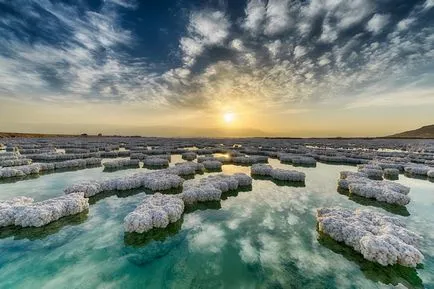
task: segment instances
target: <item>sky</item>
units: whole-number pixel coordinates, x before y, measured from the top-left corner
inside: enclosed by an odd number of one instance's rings
[[[434,123],[434,0],[411,1],[407,0],[246,0],[191,1],[183,0],[137,1],[129,0],[77,0],[61,1],[39,0],[0,0],[0,131],[19,132],[112,134],[154,136],[319,136],[382,136]]]

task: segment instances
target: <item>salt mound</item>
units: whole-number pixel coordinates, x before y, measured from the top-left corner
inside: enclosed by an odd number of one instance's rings
[[[299,172],[294,170],[274,169],[269,165],[259,164],[254,164],[251,169],[251,175],[269,176],[273,178],[274,179],[282,181],[299,182],[304,182],[305,180],[305,175],[303,172]]]
[[[353,211],[337,207],[335,208],[322,208],[317,210],[317,218],[319,231],[323,232],[338,242],[343,242],[362,254],[366,260],[377,262],[384,266],[396,264],[412,267],[414,267],[423,261],[423,255],[416,247],[421,238],[418,235],[406,229],[405,226],[398,218],[385,215],[368,210],[362,210],[358,209]]]
[[[15,221],[15,217],[16,213],[19,208],[32,203],[33,199],[32,198],[24,197],[17,197],[10,200],[4,201],[0,201],[0,227],[14,225]]]
[[[156,157],[152,156],[153,157],[148,157],[143,160],[143,162],[145,166],[160,167],[165,167],[169,165],[169,160],[165,158]]]
[[[205,169],[210,170],[221,170],[222,164],[220,161],[214,160],[206,160],[208,161],[203,161],[202,164],[205,168]]]
[[[180,194],[178,196],[183,199],[186,204],[191,204],[197,202],[213,201],[217,201],[221,199],[221,194],[232,190],[236,190],[241,187],[249,187],[252,183],[252,178],[242,173],[237,173],[231,176],[223,174],[209,176],[198,181],[194,180],[186,182],[184,186],[184,191]]]
[[[14,225],[24,227],[40,227],[46,225],[63,217],[80,213],[89,208],[88,199],[84,197],[84,193],[75,193],[35,203],[34,204],[32,199],[24,197],[0,203],[1,226]]]
[[[124,220],[124,227],[126,232],[133,232],[142,233],[150,230],[154,228],[165,228],[171,223],[178,221],[181,217],[184,210],[184,202],[179,198],[169,195],[163,195],[159,193],[146,196],[143,202],[132,212],[127,215]]]
[[[194,152],[186,152],[182,154],[182,159],[189,161],[192,161],[197,158],[197,154]]]
[[[108,161],[103,164],[106,169],[118,169],[128,167],[138,167],[139,165],[139,159],[116,159],[114,160]]]
[[[338,187],[341,189],[349,190],[350,194],[353,194],[368,198],[372,198],[386,203],[402,205],[406,205],[410,202],[410,198],[407,196],[410,190],[410,188],[400,184],[388,181],[378,181],[369,179],[365,173],[344,172],[341,172],[341,178],[338,182]]]
[[[147,173],[137,173],[127,176],[103,180],[97,181],[89,181],[73,185],[65,189],[64,192],[68,194],[79,192],[84,192],[85,197],[90,197],[95,195],[104,191],[125,190],[136,189],[141,187],[155,191],[162,191],[181,187],[184,180],[180,177],[174,174],[170,174],[164,171],[159,172]]]

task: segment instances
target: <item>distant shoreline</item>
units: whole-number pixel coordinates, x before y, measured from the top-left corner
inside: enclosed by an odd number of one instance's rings
[[[263,136],[241,137],[206,137],[208,136],[194,137],[189,136],[183,137],[171,137],[149,136],[140,136],[136,135],[132,136],[110,135],[106,135],[70,134],[60,134],[38,133],[28,133],[6,132],[0,132],[0,139],[25,138],[70,138],[74,137],[91,138],[106,137],[135,138],[154,138],[177,138],[181,139],[183,138],[187,139],[192,138],[208,138],[212,139],[225,138],[237,138],[241,139],[250,138],[277,139],[275,140],[283,139],[281,140],[289,139],[287,140],[308,139],[319,139],[340,140],[363,139],[369,140],[378,139],[434,139],[434,137],[406,137],[394,136],[372,137],[310,137],[281,137],[277,136],[275,137]]]

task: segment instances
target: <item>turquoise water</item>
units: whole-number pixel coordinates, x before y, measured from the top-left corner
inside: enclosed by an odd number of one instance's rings
[[[411,203],[403,210],[349,197],[336,191],[336,182],[341,170],[356,170],[355,167],[320,164],[315,168],[294,168],[306,173],[306,187],[283,186],[268,180],[254,180],[252,190],[225,195],[224,200],[189,209],[182,219],[165,230],[154,231],[146,235],[124,235],[122,223],[123,219],[142,200],[145,193],[141,191],[125,192],[99,199],[94,199],[88,213],[66,218],[40,229],[0,229],[0,288],[256,288],[391,288],[399,283],[409,288],[434,288],[434,227],[433,222],[434,194],[434,184],[426,180],[411,179],[401,175],[399,182],[411,187]],[[421,234],[424,238],[420,248],[425,257],[424,266],[415,270],[398,266],[384,267],[366,261],[358,254],[346,247],[318,234],[316,230],[315,211],[318,207],[336,205],[352,208],[369,206],[375,210],[397,215],[405,221],[410,229]],[[20,195],[25,195],[41,200],[61,195],[64,187],[79,181],[126,174],[143,169],[130,169],[110,173],[102,172],[102,167],[83,170],[50,174],[33,179],[0,185],[1,200]],[[250,167],[224,165],[222,171],[227,173],[242,172],[249,173]],[[295,169],[290,165],[284,165],[270,159],[271,166]],[[172,163],[179,161],[180,156],[172,156]]]

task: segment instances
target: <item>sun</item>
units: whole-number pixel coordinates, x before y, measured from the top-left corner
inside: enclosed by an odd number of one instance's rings
[[[235,115],[235,114],[231,112],[226,112],[228,113],[224,113],[223,118],[226,123],[230,123],[234,121]]]

